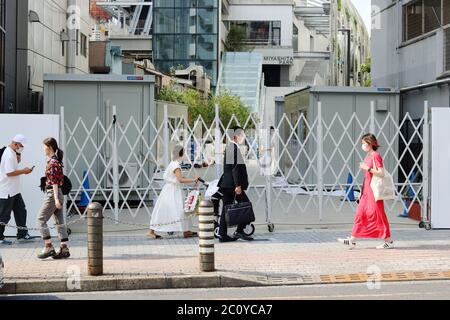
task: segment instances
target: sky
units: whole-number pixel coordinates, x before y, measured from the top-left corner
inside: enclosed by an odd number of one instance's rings
[[[370,36],[371,32],[371,0],[351,0],[354,5],[357,9],[360,15],[364,21],[366,25],[366,27],[369,33]]]

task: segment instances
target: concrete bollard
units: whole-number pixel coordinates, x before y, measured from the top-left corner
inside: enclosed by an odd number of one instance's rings
[[[91,203],[88,207],[88,272],[90,276],[99,276],[103,274],[103,207],[98,203]]]
[[[214,210],[213,203],[208,200],[204,200],[200,202],[199,209],[199,244],[200,254],[199,259],[201,272],[211,272],[215,271],[214,244],[215,240],[214,233]]]

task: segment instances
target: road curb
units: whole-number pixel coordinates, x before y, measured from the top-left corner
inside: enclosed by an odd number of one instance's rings
[[[296,277],[279,277],[267,275],[245,275],[237,273],[219,272],[204,274],[174,275],[166,275],[156,276],[152,275],[138,276],[129,275],[125,276],[115,276],[109,275],[97,277],[85,277],[81,278],[78,289],[75,283],[67,279],[5,281],[5,285],[0,290],[0,294],[31,294],[54,293],[69,293],[103,291],[117,291],[163,289],[221,288],[238,287],[286,286],[303,285],[365,283],[369,281],[390,282],[450,280],[450,270],[446,271],[381,273],[376,279],[373,275],[363,274],[310,275],[300,275]]]
[[[79,286],[69,279],[30,280],[10,281],[5,281],[4,287],[0,289],[0,294],[29,294],[71,292],[115,291],[138,290],[161,289],[211,288],[261,286],[263,284],[251,279],[219,273],[212,274],[178,275],[152,276],[116,276],[84,277],[80,279]]]

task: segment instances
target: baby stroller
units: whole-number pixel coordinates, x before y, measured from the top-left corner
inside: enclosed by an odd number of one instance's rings
[[[215,231],[214,233],[216,238],[220,238],[219,231],[219,222],[221,218],[220,203],[222,199],[223,195],[220,191],[220,189],[218,186],[219,180],[215,180],[209,183],[202,180],[198,181],[202,182],[207,189],[205,193],[205,197],[210,199],[214,205],[215,225]],[[251,237],[255,232],[255,228],[254,224],[248,224],[244,230],[244,235]]]

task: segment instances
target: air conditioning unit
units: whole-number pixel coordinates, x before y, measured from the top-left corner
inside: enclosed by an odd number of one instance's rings
[[[140,182],[138,178],[134,185],[132,185],[133,180],[135,180],[137,175],[138,175],[139,168],[137,163],[131,163],[126,166],[125,171],[123,166],[119,164],[119,187],[122,188],[139,188],[140,186]],[[109,168],[109,172],[107,178],[107,188],[112,188],[113,186],[113,167]]]

